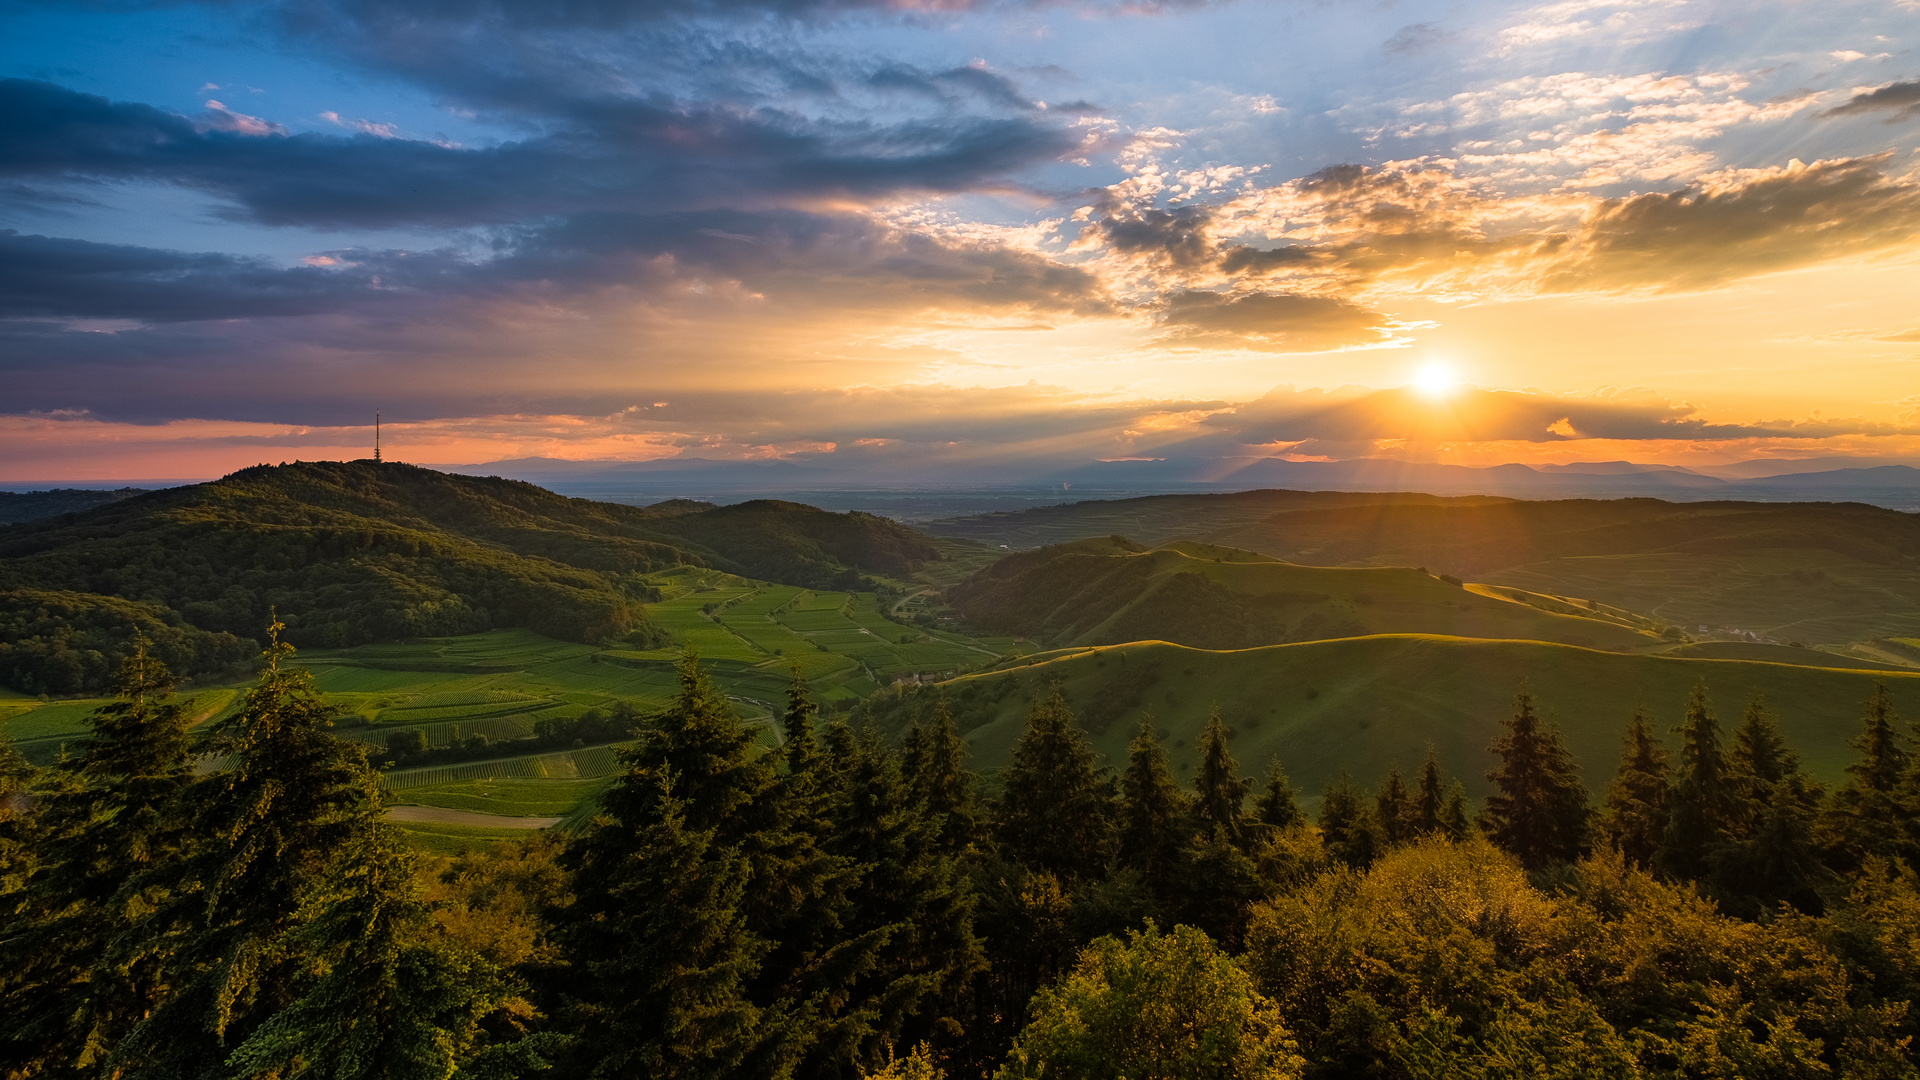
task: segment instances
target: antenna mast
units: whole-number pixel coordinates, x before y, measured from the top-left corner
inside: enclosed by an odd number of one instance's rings
[[[377,463],[382,460],[380,444],[380,412],[376,409],[376,445],[374,451],[374,459]]]

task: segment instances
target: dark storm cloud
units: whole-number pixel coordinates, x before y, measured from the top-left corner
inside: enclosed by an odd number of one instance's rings
[[[321,135],[251,135],[206,128],[174,113],[79,93],[43,82],[0,79],[0,176],[157,180],[205,190],[235,203],[235,213],[262,223],[329,227],[458,226],[519,221],[592,210],[765,204],[807,199],[868,198],[902,191],[959,191],[991,183],[1021,167],[1058,156],[1076,141],[1058,126],[1023,118],[974,117],[913,120],[892,124],[816,121],[770,111],[743,111],[654,100],[604,100],[576,113],[577,128],[486,148],[464,149],[411,140]]]
[[[1920,117],[1920,80],[1908,82],[1896,82],[1869,92],[1856,95],[1846,103],[1825,112],[1823,116],[1832,117],[1881,112],[1891,113],[1888,123]]]
[[[86,318],[173,322],[257,316],[305,315],[342,309],[350,303],[378,298],[366,275],[331,273],[315,268],[277,268],[261,261],[214,253],[194,254],[20,234],[0,229],[0,318]]]

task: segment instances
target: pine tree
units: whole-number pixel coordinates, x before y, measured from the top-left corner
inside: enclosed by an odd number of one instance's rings
[[[1434,835],[1444,831],[1444,817],[1447,807],[1447,795],[1445,779],[1438,762],[1434,748],[1429,744],[1421,772],[1417,793],[1414,797],[1412,816],[1413,831],[1417,835]]]
[[[1407,788],[1399,766],[1393,765],[1375,795],[1376,815],[1388,844],[1402,843],[1415,834],[1417,807],[1413,797]]]
[[[689,649],[678,665],[679,690],[673,703],[631,748],[619,752],[626,771],[601,798],[601,815],[564,856],[575,898],[554,929],[572,966],[555,985],[566,1004],[562,1014],[577,1040],[569,1053],[579,1073],[705,1077],[766,1070],[768,1075],[785,1075],[803,1049],[807,1001],[793,993],[794,972],[805,969],[839,912],[835,904],[818,905],[823,880],[835,880],[810,831],[779,828],[784,816],[819,809],[820,764],[789,775],[793,784],[780,791],[771,755],[755,755],[751,736]],[[813,938],[781,936],[793,914],[804,908],[824,923]],[[787,954],[768,970],[775,943]],[[785,1010],[763,1008],[776,995]]]
[[[1194,780],[1195,793],[1194,812],[1197,824],[1205,831],[1220,833],[1231,842],[1238,843],[1242,835],[1244,798],[1251,785],[1251,780],[1239,776],[1237,764],[1227,744],[1226,728],[1217,706],[1211,709],[1201,744],[1201,763]]]
[[[1192,800],[1179,786],[1170,773],[1164,748],[1154,731],[1151,714],[1143,716],[1136,734],[1129,746],[1128,764],[1122,778],[1122,798],[1119,849],[1121,860],[1141,873],[1150,891],[1164,898],[1173,889],[1181,849],[1191,832]]]
[[[1442,832],[1455,842],[1465,840],[1474,828],[1468,797],[1463,784],[1457,778],[1449,783],[1446,803],[1441,815]]]
[[[745,993],[770,945],[749,928],[742,907],[752,868],[738,847],[720,842],[718,827],[694,828],[670,771],[657,765],[632,764],[618,785],[622,797],[595,824],[584,844],[568,852],[575,865],[574,902],[563,910],[555,932],[571,962],[565,977],[561,1020],[576,1036],[567,1054],[573,1075],[642,1076],[689,1080],[737,1076],[748,1054],[766,1042],[765,1018]]]
[[[1291,829],[1306,823],[1305,815],[1298,805],[1295,793],[1278,757],[1269,760],[1266,789],[1255,801],[1256,815],[1262,823],[1281,829]]]
[[[268,1079],[306,1071],[333,1077],[377,1077],[383,1080],[448,1080],[477,1036],[479,1019],[504,996],[505,986],[479,958],[452,948],[434,934],[432,914],[414,890],[415,858],[386,827],[375,822],[357,833],[352,844],[337,853],[330,871],[311,887],[284,947],[305,958],[314,975],[298,998],[260,1024],[227,1059],[230,1076]]]
[[[56,767],[60,777],[43,795],[40,866],[22,884],[21,903],[0,943],[0,1014],[9,1018],[0,1041],[0,1062],[74,1067],[91,1065],[162,998],[165,977],[153,960],[122,967],[100,963],[112,940],[130,929],[131,915],[156,902],[152,890],[135,887],[136,877],[179,856],[191,836],[191,825],[179,812],[179,801],[191,778],[186,709],[170,699],[174,680],[163,664],[149,655],[142,639],[115,678],[118,700],[94,711],[91,734],[79,744],[80,754]]]
[[[802,992],[846,1004],[820,1010],[802,1075],[841,1076],[849,1066],[873,1064],[888,1046],[927,1037],[948,1026],[972,976],[984,967],[983,950],[972,929],[973,896],[955,853],[945,850],[940,839],[944,816],[931,812],[902,777],[899,759],[870,733],[853,746],[853,756],[843,763],[846,791],[827,848],[846,865],[859,868],[838,918],[837,942],[812,980],[799,984]]]
[[[1713,714],[1704,686],[1694,687],[1681,728],[1683,742],[1676,778],[1670,793],[1668,820],[1653,864],[1667,876],[1696,882],[1707,876],[1709,855],[1727,841],[1731,813],[1718,722]]]
[[[792,670],[792,676],[787,693],[788,706],[782,721],[788,767],[793,772],[805,771],[818,753],[814,723],[818,708],[811,699],[809,688],[801,676],[800,668],[796,665]]]
[[[1628,723],[1621,762],[1607,791],[1605,829],[1608,838],[1636,867],[1649,868],[1664,834],[1669,813],[1668,802],[1669,785],[1665,749],[1649,726],[1644,710],[1636,708]]]
[[[389,947],[408,934],[368,921],[379,906],[407,907],[408,864],[349,866],[343,853],[377,861],[397,857],[391,845],[381,846],[377,782],[364,745],[340,740],[329,732],[332,713],[307,672],[288,666],[294,650],[279,640],[280,623],[270,626],[265,668],[237,714],[219,727],[205,749],[232,762],[227,769],[195,784],[182,802],[202,836],[186,856],[155,868],[132,883],[160,899],[155,908],[110,949],[105,962],[121,967],[151,963],[164,968],[169,992],[114,1049],[108,1065],[129,1077],[277,1073],[274,1063],[297,1059],[340,1079],[445,1076],[485,998],[483,983],[455,969],[461,965],[409,951],[412,974],[401,978]],[[419,1052],[389,1053],[403,1041]],[[395,991],[395,977],[411,984],[406,993]],[[238,1058],[238,1046],[260,1057]]]
[[[1323,845],[1332,856],[1356,868],[1364,868],[1372,863],[1384,847],[1384,838],[1379,835],[1379,826],[1367,801],[1344,770],[1324,788],[1318,822]]]
[[[995,834],[1005,853],[1029,869],[1046,871],[1064,878],[1094,879],[1102,876],[1115,846],[1114,802],[1111,785],[1096,766],[1094,752],[1077,726],[1058,685],[1030,708],[1024,733],[1014,748],[996,818]]]
[[[1851,744],[1861,756],[1846,768],[1850,778],[1836,793],[1819,821],[1819,841],[1829,864],[1839,872],[1852,874],[1868,856],[1889,857],[1920,856],[1912,847],[1911,825],[1916,807],[1905,805],[1909,757],[1887,687],[1877,682],[1873,696],[1867,701],[1861,730]]]
[[[956,856],[966,851],[973,842],[979,819],[975,776],[966,769],[967,746],[956,732],[952,715],[943,698],[935,701],[930,719],[925,725],[914,724],[902,766],[912,790],[924,801],[929,812],[940,816],[942,849]]]
[[[1515,712],[1504,722],[1504,733],[1490,748],[1500,759],[1498,767],[1487,774],[1498,792],[1487,797],[1484,813],[1486,828],[1495,844],[1515,855],[1530,869],[1578,858],[1586,838],[1589,813],[1587,793],[1557,731],[1537,716],[1530,693],[1523,691],[1516,698]]]
[[[1817,912],[1821,906],[1819,888],[1824,876],[1813,837],[1822,789],[1800,769],[1799,758],[1781,735],[1763,700],[1757,694],[1750,702],[1727,757],[1727,784],[1730,813],[1729,839],[1709,856],[1712,891],[1733,911],[1750,916],[1784,901],[1806,912]]]

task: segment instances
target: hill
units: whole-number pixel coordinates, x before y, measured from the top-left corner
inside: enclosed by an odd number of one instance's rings
[[[1345,493],[1250,492],[1237,496],[1169,496],[1080,504],[934,523],[932,531],[1016,548],[1118,533],[1149,544],[1182,537],[1255,551],[1294,563],[1324,566],[1423,566],[1437,573],[1554,596],[1579,598],[1675,625],[1695,637],[1837,647],[1876,638],[1920,635],[1920,516],[1854,503],[1672,502],[1654,499],[1523,501]]]
[[[1125,499],[1086,501],[935,520],[926,527],[933,534],[1019,550],[1109,535],[1122,535],[1149,547],[1180,538],[1195,538],[1233,526],[1257,524],[1283,512],[1406,503],[1416,505],[1474,505],[1506,503],[1508,499],[1482,496],[1444,497],[1408,492],[1388,493],[1282,490],[1266,489],[1223,494],[1156,495]]]
[[[564,640],[595,642],[637,633],[643,647],[664,639],[646,628],[642,605],[661,598],[643,576],[675,566],[704,567],[799,585],[859,585],[865,573],[898,574],[938,555],[914,532],[877,516],[834,514],[795,504],[762,502],[722,508],[678,502],[656,510],[567,498],[519,481],[452,475],[402,464],[354,461],[255,467],[214,482],[146,493],[75,515],[15,526],[0,532],[0,625],[46,625],[45,618],[5,615],[39,603],[37,593],[56,592],[137,600],[160,622],[243,638],[255,636],[277,610],[296,645],[329,647],[522,626]],[[126,621],[106,654],[75,666],[55,629],[0,643],[15,658],[37,655],[38,689],[68,693],[99,686],[90,677],[76,684],[62,672],[106,668],[132,637],[133,625]]]
[[[948,590],[948,601],[971,624],[995,631],[1029,636],[1058,645],[1105,645],[1142,640],[1160,640],[1199,648],[1226,649],[1386,633],[1409,633],[1539,640],[1620,650],[1649,648],[1661,642],[1657,634],[1567,607],[1560,613],[1489,592],[1471,591],[1412,567],[1333,568],[1298,565],[1244,551],[1180,541],[1149,550],[1119,536],[1022,552],[1003,559]]]
[[[102,505],[144,493],[144,489],[124,488],[109,490],[61,488],[23,492],[0,492],[0,525],[29,521],[66,514],[83,512]]]
[[[1298,788],[1313,796],[1342,769],[1369,785],[1393,765],[1416,769],[1431,743],[1445,768],[1477,795],[1486,791],[1487,750],[1523,682],[1562,729],[1596,799],[1617,764],[1624,725],[1635,706],[1645,705],[1658,732],[1677,724],[1691,687],[1704,683],[1725,726],[1732,727],[1752,694],[1761,693],[1812,773],[1829,782],[1842,780],[1863,702],[1877,681],[1887,683],[1902,716],[1920,716],[1920,674],[1829,669],[1750,661],[1611,653],[1557,644],[1419,635],[1388,635],[1213,652],[1152,641],[1038,654],[1018,664],[925,687],[902,687],[873,696],[861,709],[884,730],[901,730],[937,696],[945,698],[972,751],[974,768],[1005,767],[1030,702],[1057,679],[1107,765],[1119,765],[1140,716],[1150,709],[1179,777],[1190,779],[1197,764],[1199,737],[1210,708],[1218,705],[1232,731],[1232,748],[1246,775],[1258,775],[1277,754]]]

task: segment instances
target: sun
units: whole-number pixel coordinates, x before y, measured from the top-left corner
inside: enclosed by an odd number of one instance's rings
[[[1451,366],[1443,362],[1436,362],[1426,364],[1409,384],[1426,396],[1436,398],[1446,396],[1457,386],[1457,378]]]

